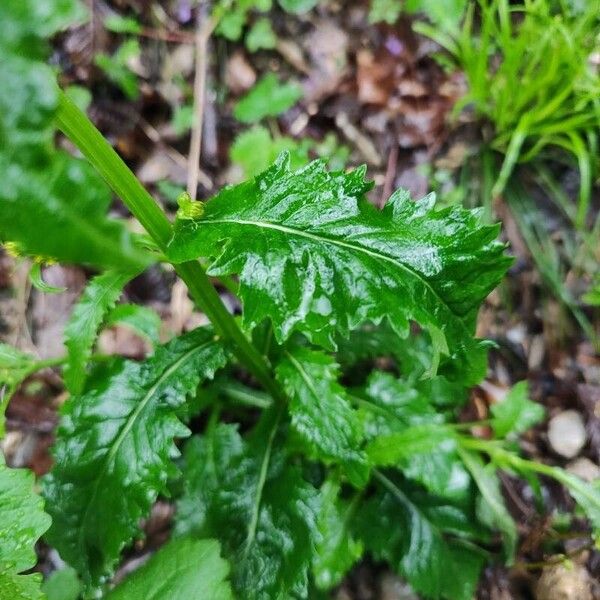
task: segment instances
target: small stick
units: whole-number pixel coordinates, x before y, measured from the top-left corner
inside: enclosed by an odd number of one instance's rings
[[[207,52],[208,41],[217,24],[216,20],[208,15],[209,2],[201,1],[198,9],[196,35],[194,93],[194,119],[192,125],[188,167],[187,190],[191,198],[196,198],[199,175],[203,120],[204,107],[206,88]]]

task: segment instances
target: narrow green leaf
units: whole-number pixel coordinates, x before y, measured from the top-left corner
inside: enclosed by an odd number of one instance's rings
[[[497,437],[505,437],[510,434],[518,434],[522,433],[541,421],[544,417],[545,413],[544,407],[528,399],[529,391],[527,381],[521,381],[514,385],[503,400],[491,406],[492,420],[491,425]]]
[[[286,353],[276,369],[277,376],[283,385],[290,400],[289,411],[293,428],[308,446],[309,452],[327,463],[338,462],[344,466],[349,478],[357,485],[364,484],[367,468],[364,454],[359,450],[362,439],[362,428],[357,411],[352,407],[344,389],[338,382],[339,374],[339,367],[327,354],[304,347],[297,347]]]
[[[277,116],[292,107],[302,96],[302,89],[297,83],[280,83],[275,73],[268,73],[237,103],[234,109],[234,116],[239,120],[245,123],[255,123],[268,116]]]
[[[122,549],[140,532],[139,520],[146,516],[158,494],[165,491],[167,479],[177,472],[171,460],[179,454],[172,438],[188,436],[189,432],[177,417],[176,412],[204,379],[211,378],[216,370],[226,363],[226,353],[209,329],[197,329],[157,348],[155,354],[144,362],[117,360],[103,376],[97,374],[84,395],[70,398],[64,405],[54,452],[55,466],[44,482],[44,493],[54,522],[47,538],[59,551],[62,557],[77,569],[87,584],[95,584],[112,571]]]
[[[229,565],[221,558],[219,542],[212,540],[194,540],[190,538],[179,538],[171,541],[165,545],[144,564],[107,595],[107,600],[171,600],[188,600],[204,598],[208,600],[233,600],[234,597],[227,579],[229,572]]]
[[[480,519],[501,532],[503,536],[506,561],[512,562],[514,558],[518,536],[516,525],[505,504],[502,494],[499,480],[496,474],[496,467],[491,463],[485,465],[478,454],[459,448],[459,453],[464,463],[471,474],[480,492],[483,503],[484,509],[480,511]]]
[[[356,495],[350,502],[340,498],[340,483],[331,478],[321,486],[321,509],[318,516],[317,524],[318,538],[312,563],[312,568],[316,584],[319,589],[326,590],[330,589],[339,583],[352,566],[359,560],[363,552],[363,545],[361,541],[354,538],[350,525],[359,504],[360,496]]]
[[[242,440],[233,425],[220,425],[201,438],[193,440],[186,446],[184,476],[186,487],[184,496],[179,505],[178,531],[192,531],[199,537],[216,537],[221,541],[225,555],[232,565],[232,580],[237,593],[247,600],[286,600],[291,597],[308,598],[308,571],[312,557],[318,505],[317,491],[301,477],[299,469],[287,461],[278,434],[278,418],[268,413],[248,440]]]
[[[571,495],[584,512],[591,524],[596,538],[600,539],[600,485],[588,483],[578,477],[559,468],[552,468],[552,476],[566,487]]]
[[[23,469],[9,469],[0,454],[0,599],[5,600],[41,600],[43,596],[40,588],[41,574],[20,575],[20,573],[32,568],[37,562],[34,545],[50,525],[50,518],[43,510],[43,500],[33,492],[34,478],[32,473]]]
[[[480,225],[478,213],[457,207],[434,211],[432,197],[414,203],[404,191],[394,194],[382,212],[365,202],[364,194],[372,186],[364,181],[364,169],[348,173],[326,171],[318,160],[298,172],[290,172],[286,157],[253,180],[224,190],[207,204],[202,218],[193,222],[179,221],[168,253],[177,262],[200,257],[218,257],[209,268],[211,275],[239,274],[245,324],[250,328],[268,318],[273,322],[275,335],[281,343],[295,330],[306,334],[314,343],[331,348],[338,330],[344,335],[367,321],[380,322],[385,316],[399,335],[407,337],[412,319],[428,329],[442,332],[452,356],[470,381],[478,381],[485,371],[485,346],[472,338],[474,321],[479,305],[501,277],[512,260],[504,256],[504,246],[496,241],[498,227]]]
[[[58,287],[49,285],[43,280],[40,263],[34,263],[31,267],[29,274],[29,277],[32,285],[38,290],[44,293],[55,294],[64,292],[68,288],[62,287]]]
[[[92,352],[93,347],[101,325],[107,314],[114,306],[121,294],[124,286],[129,281],[136,275],[138,271],[108,271],[93,278],[88,284],[78,302],[75,306],[65,329],[65,342],[69,359],[64,371],[64,379],[68,390],[73,394],[80,394],[84,388],[86,373],[86,365]]]

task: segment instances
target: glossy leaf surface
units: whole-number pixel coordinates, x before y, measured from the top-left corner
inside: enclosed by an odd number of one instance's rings
[[[322,500],[317,522],[318,540],[315,549],[312,568],[317,587],[325,590],[330,589],[341,581],[344,576],[360,558],[363,552],[363,543],[354,537],[351,525],[361,499],[358,494],[351,500],[340,499],[340,484],[332,478],[326,481],[321,488]]]
[[[45,482],[44,490],[53,522],[48,538],[66,560],[80,572],[88,584],[95,584],[112,571],[122,549],[140,532],[139,520],[147,514],[158,493],[163,492],[168,478],[177,472],[171,460],[179,454],[172,438],[188,436],[189,432],[176,415],[176,411],[197,388],[202,380],[212,377],[215,371],[226,363],[226,354],[219,342],[215,341],[211,330],[198,329],[157,348],[155,355],[143,363],[119,360],[114,363],[108,372],[92,380],[83,396],[73,397],[65,403],[54,450],[55,466]]]
[[[485,561],[485,553],[474,546],[471,540],[476,533],[472,515],[460,508],[425,497],[412,497],[397,485],[385,478],[388,483],[384,491],[367,502],[362,515],[363,539],[366,547],[377,560],[385,560],[409,582],[415,591],[430,599],[471,600],[475,591],[481,569]]]
[[[496,241],[498,227],[480,225],[477,213],[456,207],[434,211],[432,197],[414,203],[404,191],[395,193],[381,212],[365,202],[364,193],[372,187],[364,181],[364,170],[328,173],[318,160],[298,172],[290,172],[285,156],[272,167],[249,182],[225,189],[207,204],[202,219],[179,221],[169,250],[172,260],[182,261],[202,256],[217,256],[208,273],[215,275],[239,273],[245,324],[250,327],[270,317],[277,339],[282,342],[294,331],[301,331],[317,344],[332,348],[336,331],[345,334],[367,320],[377,322],[387,316],[394,329],[402,336],[407,336],[411,319],[432,331],[435,352],[447,351],[472,367],[471,379],[479,379],[485,364],[483,348],[472,337],[474,318],[480,303],[499,280],[511,261],[503,255],[504,247]]]
[[[366,401],[361,404],[365,433],[368,440],[366,451],[371,463],[380,466],[394,466],[400,469],[404,476],[420,483],[431,492],[441,497],[460,498],[468,495],[470,482],[469,477],[457,453],[457,445],[453,430],[445,424],[446,417],[434,406],[430,386],[423,391],[417,386],[386,373],[374,371],[370,377],[365,390]]]
[[[349,477],[359,484],[366,474],[366,459],[360,448],[362,440],[362,426],[358,413],[351,405],[345,390],[338,382],[339,372],[338,366],[327,354],[304,347],[297,347],[285,353],[276,370],[278,378],[282,383],[290,399],[289,410],[292,426],[308,447],[309,453],[326,462],[337,462],[344,465]]]
[[[34,478],[32,473],[23,469],[10,469],[4,464],[4,459],[0,454],[0,599],[5,600],[39,600],[43,597],[40,588],[41,578],[39,574],[20,575],[20,573],[32,568],[36,563],[37,559],[34,549],[34,545],[50,525],[50,518],[43,510],[43,500],[33,492]]]
[[[230,566],[221,558],[219,544],[214,540],[195,540],[188,538],[180,538],[169,542],[160,548],[142,567],[138,569],[107,595],[107,600],[188,600],[204,598],[212,600],[234,600],[230,585],[227,581]]]
[[[237,593],[247,600],[282,600],[290,598],[308,598],[308,571],[312,556],[312,548],[318,504],[317,491],[303,479],[297,467],[287,462],[277,434],[277,419],[267,415],[249,439],[243,440],[232,425],[220,425],[213,431],[202,437],[191,440],[186,447],[184,477],[187,489],[180,505],[179,531],[192,532],[201,537],[216,537],[221,541],[225,555],[232,565],[232,580]]]

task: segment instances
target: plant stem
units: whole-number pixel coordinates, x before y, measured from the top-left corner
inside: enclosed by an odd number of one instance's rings
[[[89,119],[61,90],[59,104],[56,116],[59,129],[73,142],[91,163],[146,230],[162,252],[166,253],[168,243],[171,237],[172,227],[165,214],[131,171]],[[265,360],[248,340],[237,324],[234,318],[227,310],[205,272],[198,262],[191,261],[174,266],[177,273],[186,284],[192,298],[206,314],[215,328],[216,332],[227,340],[233,342],[233,350],[237,357],[275,399],[281,401],[285,399],[280,387],[273,378]]]

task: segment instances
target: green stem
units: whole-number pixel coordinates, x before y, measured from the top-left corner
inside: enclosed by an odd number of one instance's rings
[[[61,91],[56,117],[59,129],[73,142],[96,169],[146,230],[162,252],[166,253],[172,230],[171,225],[164,213],[151,196],[102,135],[82,111]],[[227,310],[205,272],[198,262],[190,262],[174,265],[177,273],[186,284],[192,298],[208,317],[219,335],[232,342],[234,351],[237,357],[275,399],[281,401],[285,399],[280,387],[273,378],[265,360],[249,341],[238,326],[234,318]]]

